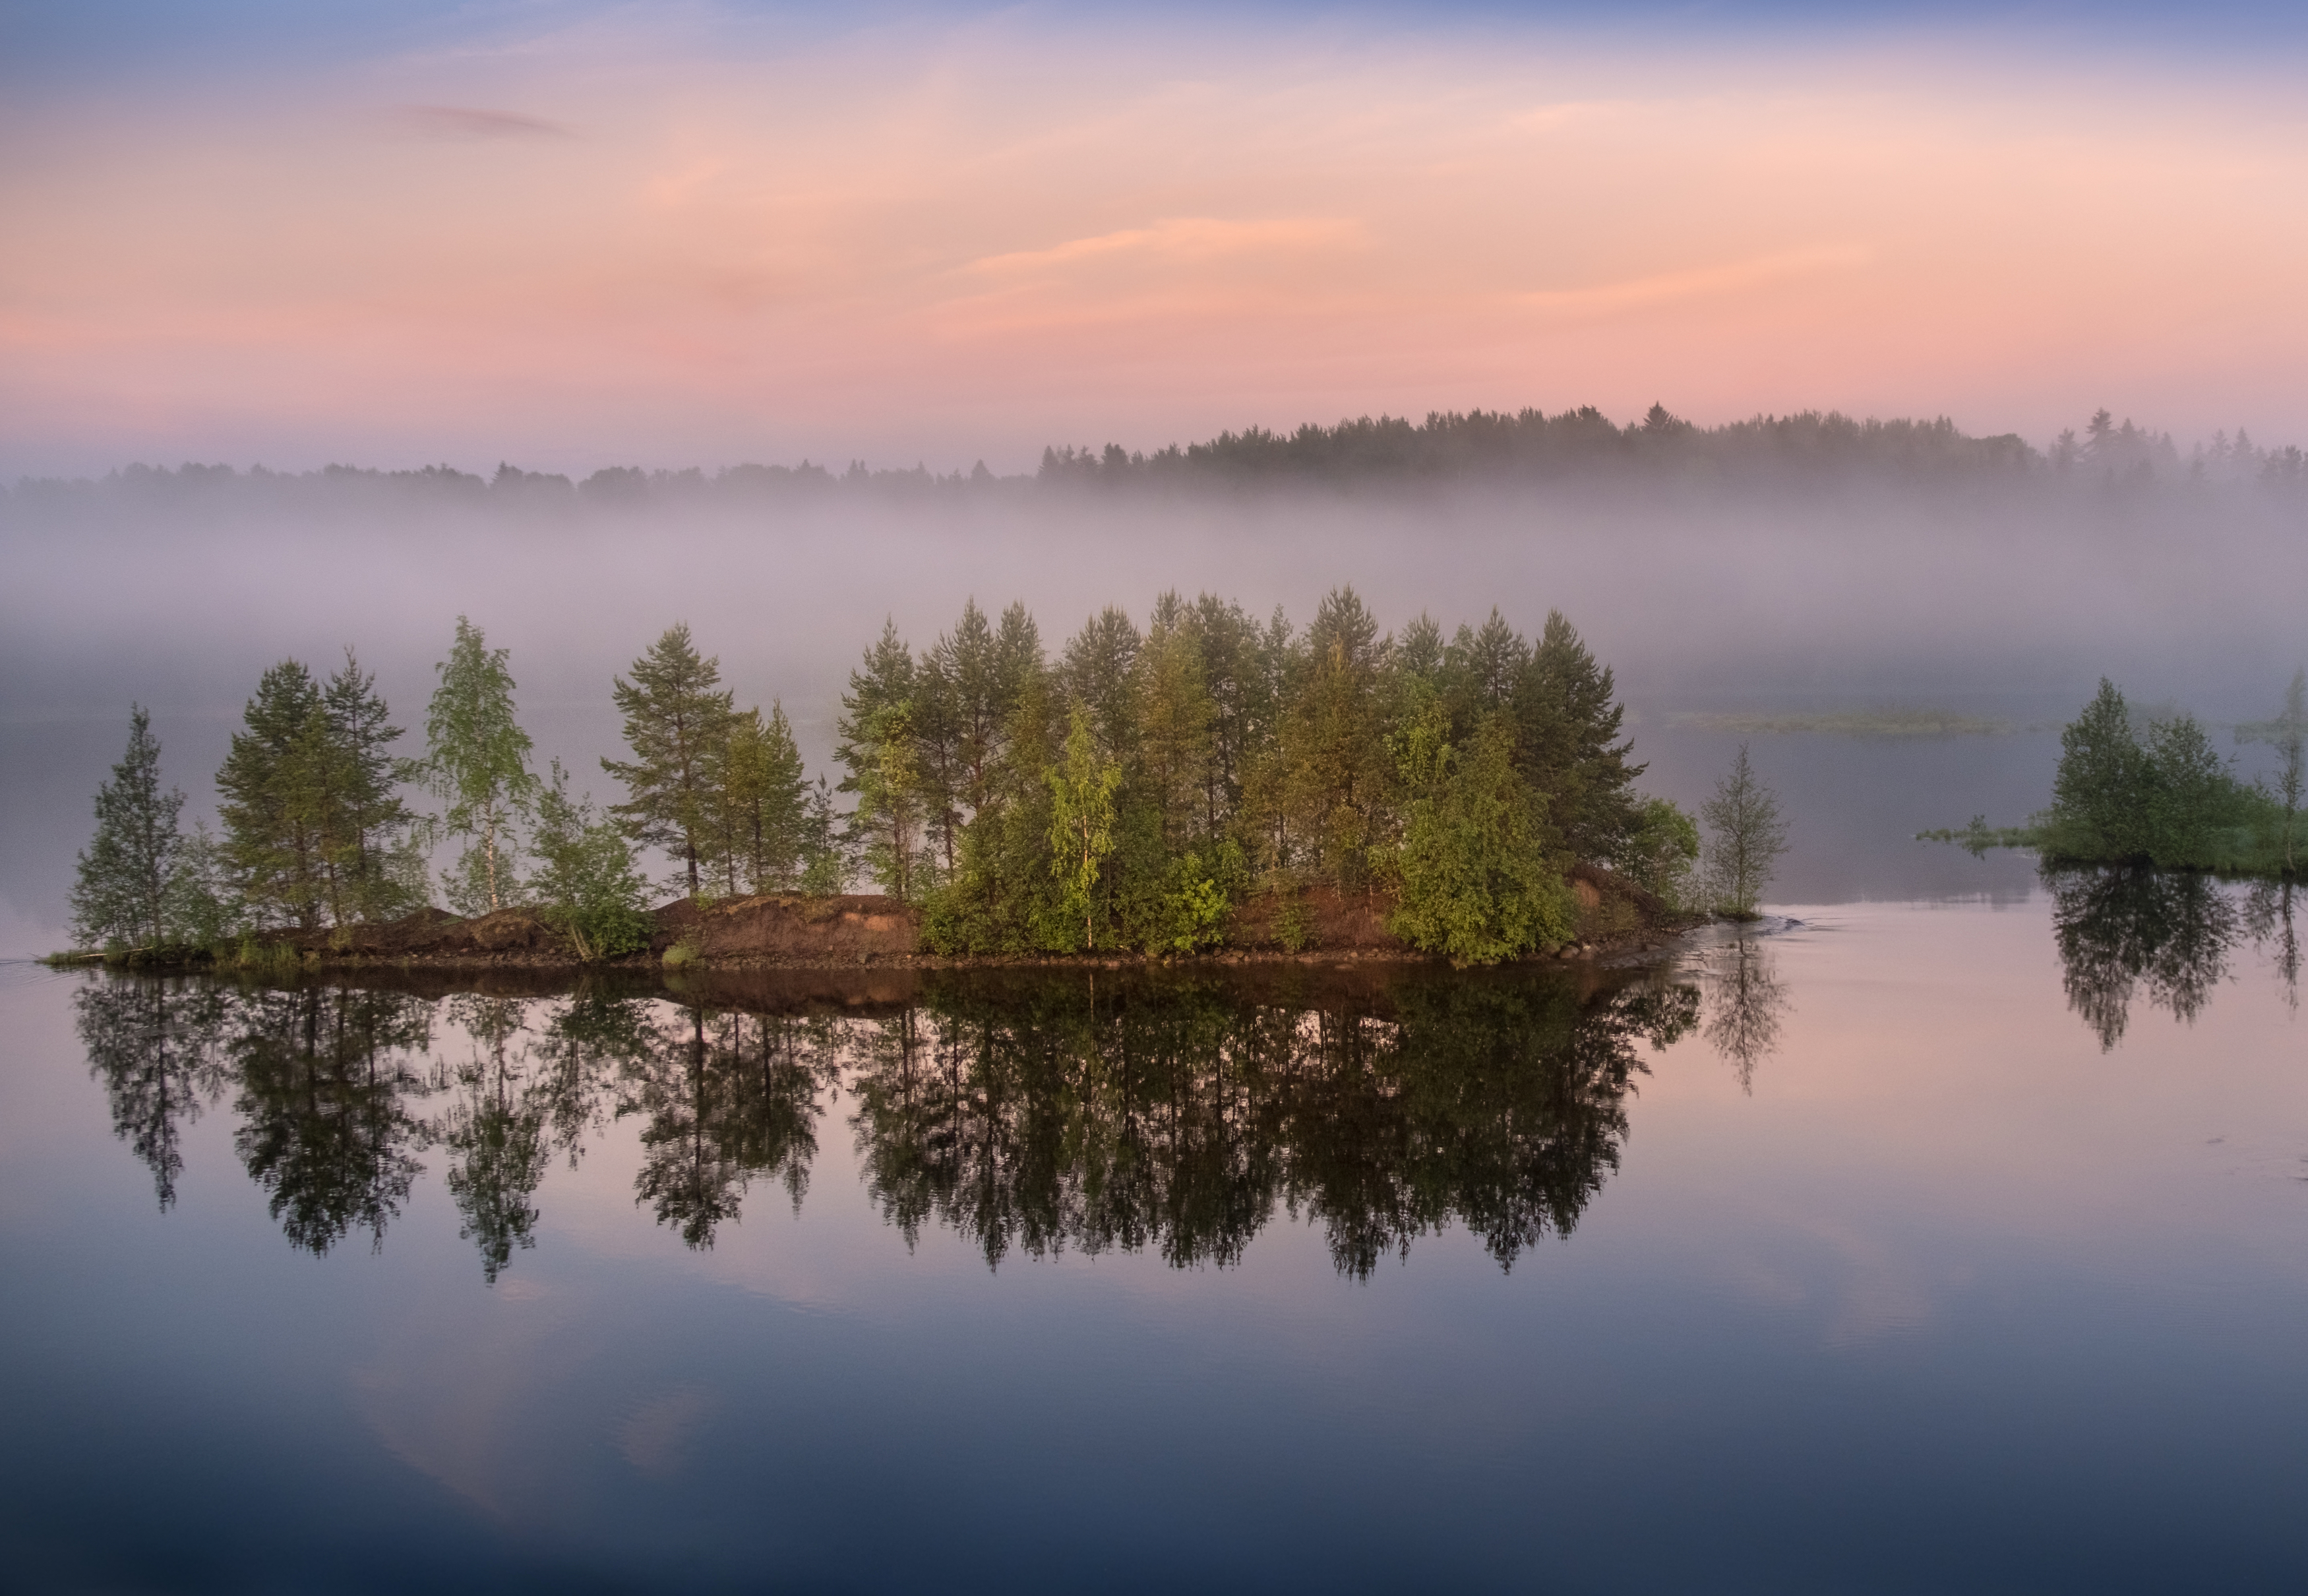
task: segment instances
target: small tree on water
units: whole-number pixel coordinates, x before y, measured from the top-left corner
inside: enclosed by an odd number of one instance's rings
[[[1762,893],[1787,848],[1787,825],[1779,813],[1776,796],[1753,772],[1746,744],[1742,743],[1731,768],[1700,811],[1709,833],[1702,870],[1707,898],[1720,911],[1740,919],[1755,918]]]

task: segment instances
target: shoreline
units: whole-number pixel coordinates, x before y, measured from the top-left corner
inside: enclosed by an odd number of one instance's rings
[[[55,953],[41,962],[56,968],[102,966],[158,974],[268,970],[320,974],[372,970],[561,972],[729,971],[1225,969],[1264,966],[1451,965],[1447,956],[1419,952],[1388,931],[1382,900],[1314,890],[1299,899],[1300,945],[1286,945],[1273,935],[1270,908],[1253,902],[1237,910],[1227,943],[1191,953],[1106,952],[954,954],[920,947],[920,909],[877,895],[803,896],[779,893],[705,904],[680,899],[652,910],[655,930],[646,949],[609,960],[581,960],[532,910],[508,909],[466,919],[428,908],[393,922],[248,936],[218,947]],[[1572,879],[1581,912],[1578,937],[1562,947],[1502,962],[1498,968],[1532,968],[1639,959],[1667,948],[1717,917],[1678,913],[1608,871],[1580,866]]]

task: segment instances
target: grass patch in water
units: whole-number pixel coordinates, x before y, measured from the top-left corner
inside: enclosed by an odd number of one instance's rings
[[[1813,712],[1778,713],[1735,712],[1686,712],[1670,714],[1667,722],[1673,728],[1724,731],[1744,735],[1805,734],[1892,738],[2009,735],[2022,729],[2008,719],[1972,716],[1936,708],[1879,708]]]

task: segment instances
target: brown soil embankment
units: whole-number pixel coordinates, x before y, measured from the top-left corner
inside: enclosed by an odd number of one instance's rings
[[[1146,956],[1128,950],[1067,957],[983,959],[941,957],[920,950],[920,911],[885,896],[859,894],[818,897],[773,893],[702,905],[681,899],[654,910],[650,947],[622,962],[728,969],[809,969],[1082,962],[1109,965],[1146,962]],[[470,919],[427,909],[392,922],[280,936],[312,964],[350,963],[457,969],[568,968],[579,963],[563,939],[529,909],[509,909]],[[1318,886],[1287,894],[1262,893],[1237,908],[1226,928],[1224,944],[1202,956],[1226,962],[1402,961],[1424,958],[1386,928],[1391,902],[1382,893],[1347,893]],[[1579,910],[1577,940],[1554,956],[1577,959],[1662,945],[1694,923],[1611,871],[1580,865],[1570,875]]]

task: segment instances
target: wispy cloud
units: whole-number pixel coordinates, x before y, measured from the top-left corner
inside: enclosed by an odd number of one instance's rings
[[[981,257],[969,263],[971,271],[995,274],[1033,272],[1107,257],[1138,255],[1193,261],[1260,253],[1345,250],[1361,247],[1365,240],[1361,224],[1350,219],[1309,218],[1234,221],[1210,218],[1189,217],[1162,220],[1147,228],[1116,231],[1073,239],[1046,249],[1012,252]]]
[[[572,131],[559,124],[526,115],[490,109],[434,105],[408,105],[391,108],[384,116],[388,126],[405,136],[465,141],[487,141],[531,138],[565,138],[573,136]]]
[[[1873,254],[1864,246],[1848,245],[1789,251],[1694,269],[1648,275],[1581,289],[1531,291],[1517,296],[1518,302],[1540,310],[1572,313],[1610,313],[1671,302],[1731,295],[1821,273],[1851,270],[1869,264]]]

